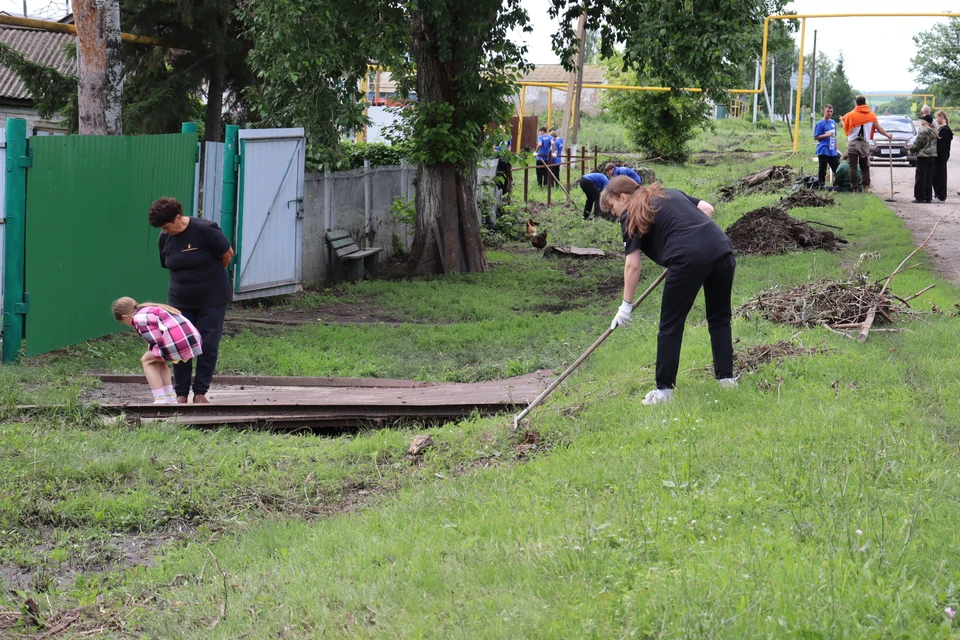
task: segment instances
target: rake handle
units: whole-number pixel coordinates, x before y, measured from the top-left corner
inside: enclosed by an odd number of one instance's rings
[[[614,331],[616,327],[608,329],[572,364],[534,400],[530,404],[527,408],[514,417],[514,427],[518,428],[519,422],[545,399]],[[633,304],[633,310],[648,297],[661,283],[667,275],[666,269],[655,279]]]

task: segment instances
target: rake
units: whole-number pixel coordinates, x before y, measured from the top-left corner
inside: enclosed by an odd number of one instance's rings
[[[603,342],[613,333],[616,327],[608,329],[572,364],[534,400],[530,404],[527,408],[514,417],[514,429],[519,428],[519,421],[525,417],[546,398]],[[659,275],[637,299],[633,304],[633,310],[641,303],[660,285],[667,275],[666,269]]]

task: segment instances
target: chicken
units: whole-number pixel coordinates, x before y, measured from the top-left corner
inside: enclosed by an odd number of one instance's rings
[[[542,249],[546,247],[547,230],[541,233],[536,235],[531,239],[531,243],[534,247],[538,249]]]
[[[537,231],[536,224],[532,219],[528,219],[526,223],[525,238],[531,239],[537,235]]]

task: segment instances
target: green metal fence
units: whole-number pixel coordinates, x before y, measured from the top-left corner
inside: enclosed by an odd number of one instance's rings
[[[25,291],[29,305],[26,316],[26,356],[33,356],[124,329],[111,318],[110,303],[119,296],[131,296],[138,300],[166,301],[167,273],[160,268],[157,243],[158,230],[148,226],[147,211],[153,200],[168,195],[182,201],[185,213],[192,209],[197,151],[196,132],[153,136],[76,136],[31,138],[29,142],[26,196]],[[9,361],[5,347],[3,361]]]

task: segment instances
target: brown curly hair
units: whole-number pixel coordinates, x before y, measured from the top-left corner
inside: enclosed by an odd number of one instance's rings
[[[170,197],[162,197],[154,202],[150,207],[148,213],[148,217],[149,223],[152,227],[159,228],[166,224],[174,221],[178,215],[183,213],[181,204],[177,199]]]

